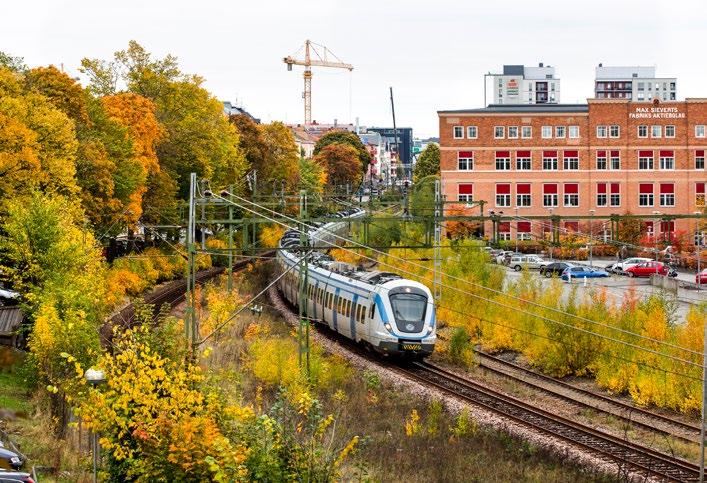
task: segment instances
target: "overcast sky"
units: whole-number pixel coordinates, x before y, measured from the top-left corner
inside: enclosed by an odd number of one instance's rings
[[[318,68],[313,72],[313,119],[322,122],[353,122],[357,116],[362,125],[392,126],[388,86],[394,87],[397,125],[413,127],[416,137],[438,135],[437,110],[479,107],[483,104],[483,72],[499,71],[504,63],[534,65],[540,62],[556,66],[561,82],[561,102],[582,102],[592,94],[594,68],[600,61],[607,65],[657,65],[659,76],[678,77],[678,98],[707,96],[707,66],[705,52],[707,44],[707,2],[695,0],[630,1],[626,0],[558,1],[532,0],[474,1],[470,0],[340,1],[335,0],[185,1],[180,0],[58,1],[24,0],[1,3],[0,50],[23,58],[31,66],[63,63],[65,70],[75,76],[82,57],[107,59],[133,39],[158,56],[170,53],[178,57],[183,71],[198,74],[206,79],[206,87],[221,100],[236,101],[263,121],[278,120],[294,123],[303,121],[302,67],[288,72],[281,58],[295,52],[308,38],[331,49],[340,59],[354,65],[354,72]]]

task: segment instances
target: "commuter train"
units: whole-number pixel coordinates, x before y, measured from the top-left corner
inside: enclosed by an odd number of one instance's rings
[[[432,353],[436,342],[436,318],[434,302],[430,290],[424,285],[414,281],[405,279],[396,274],[374,270],[368,271],[347,263],[334,261],[332,257],[321,251],[312,250],[307,257],[307,271],[302,278],[300,274],[300,261],[305,252],[299,250],[301,234],[291,229],[280,240],[277,261],[280,272],[288,271],[279,281],[278,285],[286,300],[295,306],[299,306],[299,281],[304,278],[306,303],[304,310],[307,317],[314,321],[328,325],[331,329],[382,354],[408,356],[419,359]],[[336,213],[343,221],[316,225],[308,234],[310,246],[336,246],[336,235],[345,234],[351,219],[365,217],[365,211],[354,208]]]

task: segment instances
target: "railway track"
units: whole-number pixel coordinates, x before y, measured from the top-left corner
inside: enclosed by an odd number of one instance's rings
[[[607,414],[623,421],[635,427],[693,444],[699,443],[700,427],[659,413],[637,407],[633,405],[608,396],[596,393],[543,374],[484,352],[478,351],[474,353],[481,359],[479,365],[485,370],[527,386],[578,406]],[[592,401],[587,402],[571,396],[567,393],[573,393]],[[656,427],[655,423],[659,423],[663,427]],[[507,370],[500,369],[494,366],[501,366]],[[542,382],[554,387],[544,386]]]

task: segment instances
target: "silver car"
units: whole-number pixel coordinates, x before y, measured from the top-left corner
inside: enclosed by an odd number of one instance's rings
[[[519,256],[513,256],[510,261],[509,267],[514,269],[515,271],[519,271],[524,268],[529,269],[539,269],[549,264],[550,262],[544,260],[540,257],[536,255],[521,255]]]
[[[631,257],[616,263],[612,265],[609,271],[620,274],[625,273],[627,269],[639,265],[639,264],[652,261],[650,258],[638,257]]]

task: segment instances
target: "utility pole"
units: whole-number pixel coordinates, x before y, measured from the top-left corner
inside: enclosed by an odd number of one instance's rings
[[[393,90],[391,85],[390,90],[390,96],[392,113],[395,148],[395,152],[397,159],[398,163],[400,163],[400,159],[398,139],[398,135],[397,131],[394,105]],[[403,170],[404,176],[408,174]]]
[[[227,290],[230,295],[232,293],[233,283],[233,213],[234,207],[232,197],[233,189],[233,185],[230,185],[229,190],[228,197],[230,202],[228,209],[229,222],[228,231],[228,269]]]
[[[435,302],[439,303],[441,296],[441,228],[440,218],[442,217],[442,211],[443,207],[441,189],[441,179],[435,179],[435,197],[434,220],[434,293]]]
[[[307,380],[310,376],[310,345],[309,322],[307,318],[308,267],[309,243],[309,238],[306,226],[305,220],[307,216],[307,197],[305,189],[300,191],[300,252],[301,254],[299,276],[299,315],[298,338],[298,362],[300,370],[304,370]],[[305,356],[303,362],[303,353]]]
[[[594,209],[590,209],[589,211],[592,218],[590,218],[589,223],[589,233],[590,237],[589,250],[589,255],[590,267],[593,267],[593,218],[595,211]]]
[[[196,250],[195,241],[195,224],[196,226],[195,213],[196,204],[195,195],[197,180],[196,173],[191,173],[190,178],[189,207],[188,213],[189,213],[187,236],[188,267],[187,280],[187,305],[185,325],[185,334],[190,343],[190,349],[195,350],[194,346],[198,338],[197,331],[195,293],[195,254]]]

